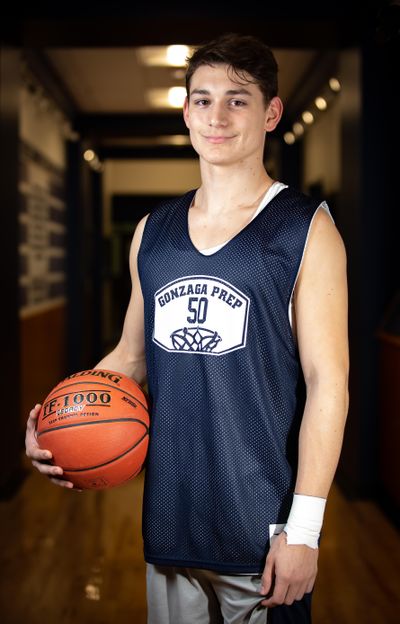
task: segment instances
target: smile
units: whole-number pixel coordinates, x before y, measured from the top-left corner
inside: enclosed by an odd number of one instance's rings
[[[220,144],[230,140],[231,139],[235,137],[229,136],[203,136],[204,139],[211,143],[216,144]]]

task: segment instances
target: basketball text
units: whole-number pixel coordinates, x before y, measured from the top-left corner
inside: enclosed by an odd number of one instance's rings
[[[79,393],[61,395],[52,399],[43,405],[43,420],[44,420],[56,412],[58,414],[69,413],[81,411],[87,404],[92,405],[101,405],[105,406],[111,402],[111,395],[107,392],[98,393],[93,391],[85,393]]]
[[[104,378],[109,380],[118,385],[122,378],[118,374],[103,370],[98,369],[89,370],[75,373],[73,373],[65,379],[72,379],[79,376],[79,377],[88,375],[93,376]]]

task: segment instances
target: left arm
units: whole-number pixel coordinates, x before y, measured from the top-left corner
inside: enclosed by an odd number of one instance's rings
[[[347,298],[346,255],[342,239],[331,218],[320,208],[315,216],[294,294],[296,329],[300,357],[307,390],[307,397],[299,437],[299,458],[295,494],[326,498],[332,483],[339,459],[348,407],[348,376],[349,366],[347,324]],[[316,577],[318,550],[302,544],[288,545],[284,531],[271,546],[263,575],[262,594],[268,593],[275,580],[272,596],[261,603],[270,607],[280,604],[291,604],[312,589]]]

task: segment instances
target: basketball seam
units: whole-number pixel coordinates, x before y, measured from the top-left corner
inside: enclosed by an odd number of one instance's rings
[[[134,449],[147,437],[148,433],[146,432],[132,447],[128,449],[123,453],[103,463],[98,465],[81,468],[73,468],[63,467],[63,471],[72,473],[83,472],[100,468],[112,463],[126,455]]]

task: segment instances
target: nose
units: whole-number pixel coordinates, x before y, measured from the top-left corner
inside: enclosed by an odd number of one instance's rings
[[[226,116],[222,106],[215,103],[210,111],[209,122],[209,126],[217,128],[226,126],[227,122]]]
[[[217,128],[226,125],[226,124],[222,122],[222,121],[215,118],[212,118],[209,122],[209,126],[211,127],[215,127]]]

